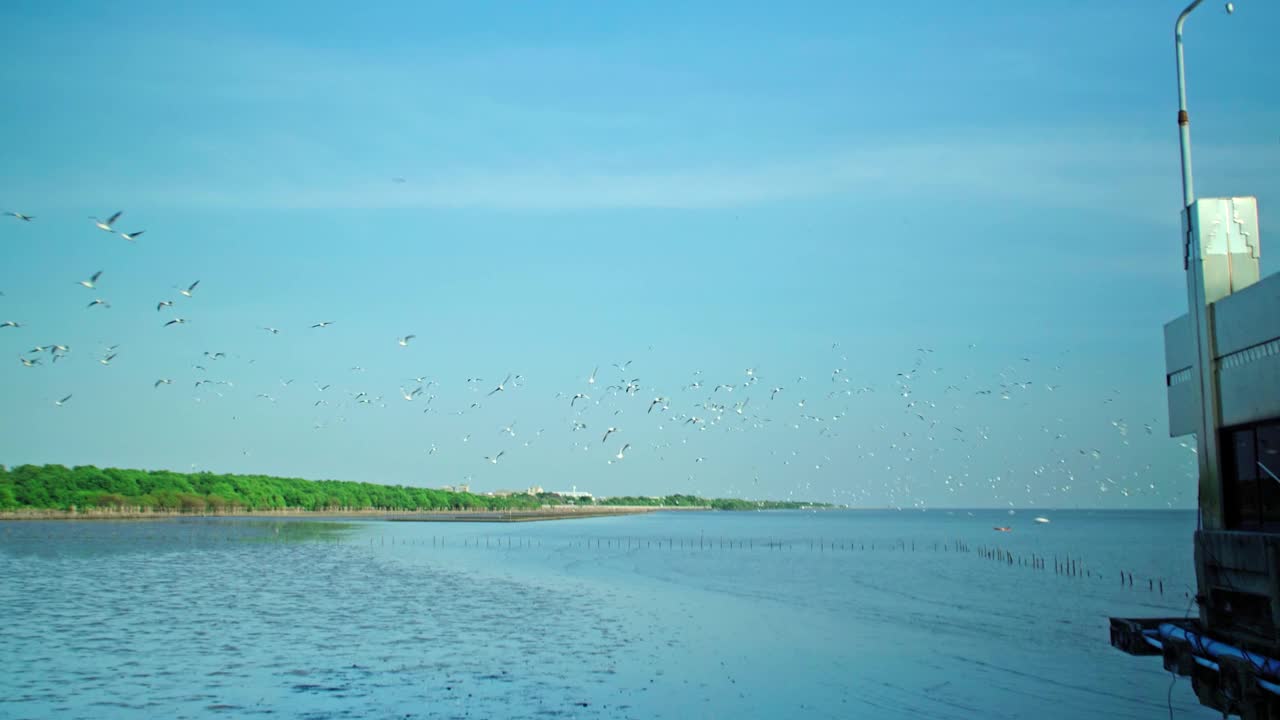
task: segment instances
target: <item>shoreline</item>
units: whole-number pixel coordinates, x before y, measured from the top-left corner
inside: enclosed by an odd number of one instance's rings
[[[248,511],[241,510],[214,512],[188,512],[161,510],[25,510],[0,512],[0,520],[36,521],[47,520],[169,520],[181,518],[276,519],[305,518],[340,520],[379,520],[395,522],[525,522],[641,514],[666,511],[711,511],[708,506],[582,506],[567,505],[519,510],[314,510],[292,509]]]

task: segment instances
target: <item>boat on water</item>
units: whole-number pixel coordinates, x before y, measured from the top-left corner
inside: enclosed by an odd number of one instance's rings
[[[1009,532],[1013,529],[1008,526],[996,526],[992,529],[999,532]]]
[[[1044,524],[1050,523],[1049,519],[1045,517],[1036,517],[1033,522]]]

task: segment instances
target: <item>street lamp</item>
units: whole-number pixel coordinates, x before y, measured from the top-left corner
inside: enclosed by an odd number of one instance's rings
[[[1189,207],[1195,200],[1191,162],[1189,119],[1187,111],[1183,45],[1182,36],[1184,23],[1191,12],[1197,8],[1203,0],[1193,0],[1178,17],[1175,27],[1175,36],[1179,106],[1178,121],[1180,132],[1180,144],[1182,164],[1182,175],[1184,202],[1184,207]],[[1227,2],[1224,8],[1228,15],[1234,12],[1233,2]]]
[[[1216,281],[1212,296],[1206,293],[1205,275],[1207,258],[1200,235],[1203,230],[1199,221],[1193,184],[1189,122],[1187,109],[1182,34],[1185,20],[1204,0],[1193,0],[1178,17],[1175,27],[1175,39],[1179,104],[1178,117],[1182,166],[1184,258],[1187,275],[1188,306],[1195,356],[1194,365],[1200,414],[1197,437],[1199,474],[1199,501],[1201,524],[1205,529],[1221,529],[1223,522],[1220,447],[1218,433],[1221,423],[1220,401],[1214,363],[1216,356],[1213,315],[1208,311],[1207,305],[1233,290],[1228,278],[1224,294]],[[1230,248],[1226,244],[1212,252],[1223,256],[1230,279]],[[1224,6],[1228,15],[1234,11],[1233,4],[1229,2]]]

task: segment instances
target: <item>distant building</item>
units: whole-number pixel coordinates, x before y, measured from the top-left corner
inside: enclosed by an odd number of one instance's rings
[[[441,489],[448,492],[463,493],[471,493],[469,484],[461,484],[459,485],[444,486]]]
[[[533,496],[544,494],[544,489],[540,486],[534,485],[527,489],[526,494]]]
[[[574,491],[554,491],[550,494],[563,498],[578,499],[592,499],[593,495],[589,492],[572,490]]]

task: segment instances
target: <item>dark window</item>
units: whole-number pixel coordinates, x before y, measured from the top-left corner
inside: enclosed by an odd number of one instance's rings
[[[1255,530],[1260,528],[1259,502],[1257,474],[1254,470],[1255,431],[1251,428],[1231,431],[1226,436],[1230,439],[1226,444],[1227,456],[1224,463],[1224,493],[1227,527],[1233,529]]]
[[[1260,493],[1262,522],[1266,530],[1280,532],[1280,422],[1256,427],[1255,453],[1253,458],[1255,475],[1257,475]]]
[[[1271,421],[1267,423],[1227,429],[1223,433],[1223,484],[1224,520],[1228,529],[1280,532],[1280,422]]]

